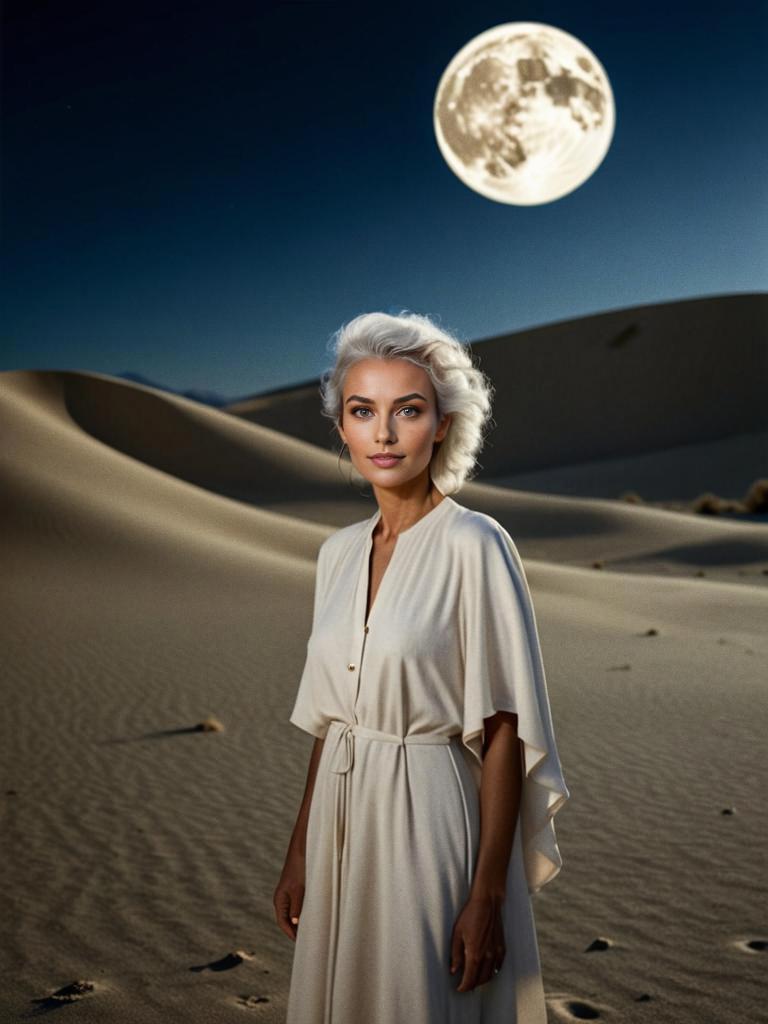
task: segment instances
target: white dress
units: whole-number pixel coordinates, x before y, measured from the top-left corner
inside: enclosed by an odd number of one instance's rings
[[[496,520],[447,497],[399,536],[365,624],[372,533],[381,513],[338,530],[324,541],[318,557],[312,632],[290,722],[324,741],[308,818],[305,895],[296,937],[286,1024],[547,1024],[537,940],[530,896],[557,875],[562,863],[555,835],[553,816],[569,797],[556,748],[536,622],[521,559],[509,534]],[[457,992],[463,969],[450,974],[450,940],[455,921],[469,894],[479,845],[479,801],[484,721],[498,710],[517,712],[525,766],[520,813],[509,864],[503,918],[507,954],[500,972],[472,991]]]

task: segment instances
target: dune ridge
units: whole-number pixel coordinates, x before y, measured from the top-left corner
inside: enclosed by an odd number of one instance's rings
[[[768,430],[768,411],[763,396],[768,375],[768,292],[713,295],[615,309],[473,341],[471,348],[497,388],[494,416],[497,426],[481,456],[484,475],[491,477],[532,472],[585,462],[665,451],[673,447]],[[318,416],[316,385],[301,384],[224,405],[230,413],[329,449],[333,443],[329,420]]]

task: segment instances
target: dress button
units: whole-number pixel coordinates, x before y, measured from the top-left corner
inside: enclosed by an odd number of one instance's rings
[[[364,628],[364,632],[367,633],[368,633],[369,629],[368,625],[365,625]]]
[[[355,664],[351,663],[349,665],[348,663],[348,668],[351,672],[352,671],[356,668]]]

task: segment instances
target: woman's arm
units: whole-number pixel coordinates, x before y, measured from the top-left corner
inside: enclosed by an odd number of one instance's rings
[[[516,824],[518,819],[522,789],[522,746],[517,733],[517,714],[510,712],[500,711],[485,721],[485,740],[480,795],[480,843],[471,892],[472,897],[494,897],[503,901],[506,895],[506,880]]]
[[[307,826],[319,762],[324,746],[324,740],[316,737],[309,762],[304,793],[287,851],[281,876],[273,896],[273,903],[278,925],[289,937],[295,941],[298,922],[304,898]]]
[[[502,910],[506,894],[506,879],[522,793],[522,746],[517,733],[517,714],[500,710],[492,717],[484,720],[485,737],[480,796],[480,838],[477,861],[469,896],[455,924],[451,940],[451,974],[463,968],[461,981],[456,991],[466,992],[491,980],[494,971],[500,969],[507,953],[502,916]]]
[[[305,860],[306,848],[307,824],[320,757],[324,746],[324,740],[316,737],[312,750],[308,766],[304,793],[288,848],[288,856],[296,855]]]

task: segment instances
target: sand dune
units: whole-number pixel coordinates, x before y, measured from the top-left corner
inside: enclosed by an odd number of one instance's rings
[[[768,292],[701,297],[613,310],[475,341],[471,347],[498,389],[494,412],[497,428],[481,458],[484,477],[496,477],[665,450],[677,446],[768,430],[768,409],[763,397],[768,373]],[[329,420],[318,417],[316,383],[309,383],[240,401],[225,407],[234,414],[329,449],[333,443]]]
[[[734,499],[742,498],[754,481],[756,471],[763,476],[768,475],[768,429],[682,445],[633,455],[593,460],[494,477],[489,480],[496,486],[542,493],[586,497],[621,498],[629,486],[644,502],[681,507],[691,504],[702,493],[713,492],[723,497]]]
[[[301,793],[311,741],[287,723],[309,634],[316,548],[333,529],[373,513],[327,447],[192,401],[99,374],[34,371],[0,374],[3,709],[3,880],[1,1021],[21,1020],[70,997],[50,995],[75,981],[78,1020],[127,1022],[282,1020],[293,947],[273,922],[271,900]],[[479,481],[465,487],[455,500],[495,515],[516,537],[534,594],[560,751],[572,796],[557,829],[565,864],[557,883],[534,902],[552,1021],[582,1019],[591,1007],[610,1021],[755,1021],[763,1011],[766,779],[762,746],[767,724],[768,537],[764,522],[727,520],[608,500],[511,489]],[[500,465],[514,465],[517,436],[507,420],[495,433]],[[672,493],[663,468],[685,466],[685,448],[658,459],[659,493]],[[657,437],[650,426],[639,444],[645,473]],[[222,733],[194,729],[210,713],[225,725]],[[587,442],[568,450],[579,465],[595,454]],[[626,489],[634,489],[633,458],[625,458]],[[702,427],[695,445],[720,443]],[[511,383],[520,373],[513,360],[504,369]]]

